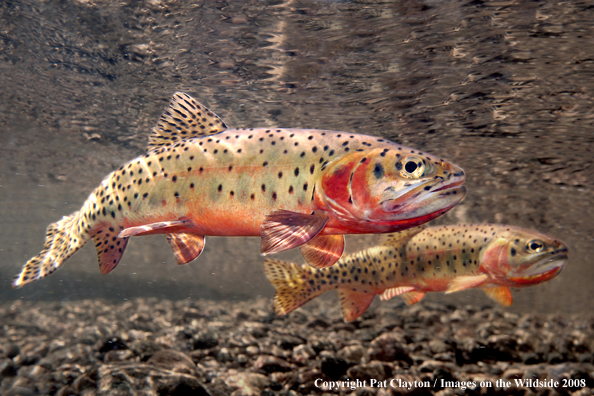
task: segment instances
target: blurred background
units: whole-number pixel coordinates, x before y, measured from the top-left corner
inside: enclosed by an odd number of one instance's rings
[[[208,298],[238,300],[259,296],[273,297],[273,289],[263,276],[258,238],[207,238],[206,249],[197,261],[178,267],[163,236],[132,238],[118,267],[107,276],[100,275],[92,242],[74,256],[55,274],[15,291],[9,285],[23,264],[42,249],[46,226],[75,211],[107,174],[145,151],[148,136],[175,91],[185,91],[219,115],[231,127],[286,127],[342,130],[385,137],[402,144],[442,156],[466,169],[468,194],[462,204],[432,223],[491,222],[513,224],[553,235],[570,245],[570,261],[560,275],[548,283],[512,292],[516,301],[509,311],[590,313],[594,307],[593,235],[594,229],[594,48],[594,8],[590,2],[413,0],[407,1],[173,1],[150,0],[4,1],[0,3],[0,300],[75,300],[85,298],[125,299],[142,296],[176,299]],[[481,292],[473,290],[452,295],[432,294],[426,300],[455,304],[493,305]],[[377,243],[377,236],[347,237],[347,251],[352,252]],[[297,251],[272,256],[281,259],[303,262]],[[334,296],[323,296],[332,304],[338,304]]]

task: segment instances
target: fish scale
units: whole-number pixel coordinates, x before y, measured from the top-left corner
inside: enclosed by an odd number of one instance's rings
[[[449,210],[465,196],[464,173],[459,167],[435,156],[402,146],[381,138],[336,131],[281,128],[229,129],[219,117],[186,94],[177,92],[150,135],[147,153],[129,162],[107,176],[77,212],[49,226],[43,251],[26,263],[12,285],[19,287],[52,272],[90,239],[95,241],[101,273],[108,273],[117,265],[131,236],[165,234],[179,264],[194,260],[203,250],[206,236],[262,236],[262,253],[267,254],[299,247],[307,261],[318,267],[330,266],[339,259],[344,249],[343,234],[389,232],[414,226],[430,220]]]
[[[399,295],[410,305],[421,300],[427,292],[443,291],[450,293],[475,287],[481,287],[489,297],[506,306],[513,302],[509,287],[521,287],[544,282],[558,275],[565,263],[568,249],[563,243],[549,236],[517,227],[489,224],[424,227],[418,227],[386,236],[383,244],[344,257],[331,267],[319,269],[273,260],[265,260],[263,271],[276,289],[274,304],[276,313],[285,314],[327,291],[338,289],[343,313],[348,322],[362,315],[377,294],[384,301]]]

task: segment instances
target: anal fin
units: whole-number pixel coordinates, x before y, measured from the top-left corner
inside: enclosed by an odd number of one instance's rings
[[[509,287],[501,286],[503,287],[487,287],[483,288],[483,292],[484,291],[488,297],[506,307],[511,305],[513,301],[513,298]]]
[[[300,251],[307,262],[314,268],[325,268],[331,266],[339,260],[343,253],[345,244],[343,235],[318,235],[300,247]]]
[[[177,262],[179,265],[188,263],[196,259],[200,255],[204,248],[205,244],[205,236],[186,233],[166,233],[167,240],[172,249]]]
[[[453,279],[448,286],[447,290],[444,292],[447,294],[471,288],[478,287],[488,280],[488,275],[482,274],[478,275],[460,276]]]
[[[322,211],[315,212],[312,214],[306,214],[283,210],[279,210],[273,212],[267,216],[261,227],[261,251],[264,255],[291,249],[302,245],[308,242],[318,234],[324,227],[329,218],[326,212]]]
[[[169,231],[173,231],[177,228],[185,228],[190,222],[190,220],[175,220],[171,221],[158,222],[140,226],[130,227],[122,230],[118,236],[120,238],[127,238],[133,236],[138,236],[154,234],[165,233]]]
[[[386,289],[380,296],[380,300],[385,301],[386,301],[396,296],[403,295],[401,294],[406,293],[415,290],[415,287],[411,286],[399,286],[401,287],[397,287]]]
[[[111,235],[104,233],[94,235],[93,239],[95,243],[98,257],[98,262],[101,273],[105,275],[112,271],[118,264],[122,256],[128,241],[128,238],[113,237]]]
[[[338,290],[344,321],[349,322],[354,320],[364,313],[373,300],[376,294],[359,292],[343,289]]]

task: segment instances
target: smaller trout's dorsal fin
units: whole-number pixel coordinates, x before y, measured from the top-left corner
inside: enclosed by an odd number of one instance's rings
[[[381,239],[380,241],[382,245],[386,246],[401,247],[403,244],[408,242],[414,236],[422,231],[427,228],[425,225],[423,225],[396,232],[382,235]]]
[[[186,139],[219,133],[227,129],[225,123],[214,113],[185,93],[180,92],[176,92],[173,97],[168,107],[161,116],[156,127],[153,128],[153,132],[149,137],[148,152],[152,151],[160,147],[171,145]]]

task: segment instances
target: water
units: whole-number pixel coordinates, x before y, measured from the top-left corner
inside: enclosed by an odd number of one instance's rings
[[[594,307],[592,252],[594,248],[594,52],[592,46],[594,11],[593,2],[443,1],[172,1],[4,1],[0,5],[0,298],[17,325],[6,333],[24,350],[15,333],[27,337],[28,326],[52,329],[51,320],[64,320],[64,332],[76,332],[77,322],[97,298],[108,303],[98,320],[99,331],[86,324],[78,329],[93,342],[106,337],[122,337],[111,315],[137,308],[125,301],[139,297],[143,312],[159,306],[165,328],[186,325],[197,331],[202,324],[218,334],[226,334],[222,324],[238,320],[237,332],[261,320],[280,333],[301,326],[315,338],[332,329],[343,341],[355,336],[367,342],[382,332],[412,323],[420,317],[430,325],[450,318],[464,332],[465,321],[475,318],[493,327],[476,329],[477,334],[519,334],[529,327],[543,328],[540,340],[565,340],[574,346],[584,343],[586,325],[564,320],[531,322],[527,314],[544,313],[589,318]],[[499,314],[481,313],[482,307],[494,305],[478,289],[449,295],[435,292],[410,312],[398,300],[374,304],[361,323],[341,326],[336,296],[324,296],[309,306],[330,318],[309,326],[304,311],[297,311],[284,322],[272,322],[268,315],[274,291],[263,275],[258,238],[210,238],[198,261],[178,267],[163,236],[132,238],[118,268],[105,277],[99,273],[92,243],[76,254],[57,273],[18,290],[10,289],[10,280],[42,247],[47,225],[79,209],[88,195],[108,173],[145,151],[149,133],[175,91],[185,91],[217,113],[231,127],[286,127],[332,129],[381,136],[446,158],[466,169],[468,192],[464,202],[432,224],[472,222],[508,223],[553,235],[570,245],[570,260],[560,275],[548,283],[513,291],[514,304]],[[347,238],[348,253],[377,243],[372,236]],[[234,305],[257,298],[250,312],[228,315]],[[199,309],[213,299],[222,303],[221,314],[209,305],[203,317]],[[275,257],[300,262],[299,253],[287,252]],[[549,329],[556,326],[566,329],[561,338]],[[2,344],[0,355],[11,357],[7,344]],[[555,363],[564,361],[549,354],[542,359]],[[6,381],[0,389],[20,393]],[[15,367],[28,367],[16,354]],[[518,321],[517,327],[501,324],[501,320]],[[56,313],[44,315],[56,302]],[[33,313],[18,319],[24,308]],[[408,344],[426,341],[420,335]],[[194,361],[208,358],[194,352]],[[172,307],[185,313],[180,320]],[[410,319],[398,319],[399,313],[410,315]],[[165,329],[160,342],[172,334]]]
[[[146,294],[173,298],[270,296],[272,291],[261,274],[257,239],[211,238],[203,255],[191,265],[176,267],[163,237],[133,239],[118,269],[105,278],[98,274],[92,247],[79,252],[58,273],[21,290],[10,290],[7,283],[25,261],[40,250],[46,225],[75,210],[106,174],[143,152],[149,131],[175,91],[186,91],[215,111],[232,127],[274,126],[344,130],[387,137],[401,143],[443,156],[466,168],[469,194],[462,204],[435,223],[494,222],[514,224],[554,235],[571,245],[571,260],[559,278],[540,286],[515,292],[514,311],[585,312],[591,311],[593,271],[589,271],[594,224],[593,187],[592,51],[586,40],[592,33],[592,8],[582,3],[565,4],[498,2],[361,2],[317,1],[196,3],[188,6],[178,2],[45,2],[3,2],[1,6],[0,63],[2,78],[0,132],[2,137],[1,202],[2,299],[78,298],[108,295],[117,299]],[[457,297],[438,296],[436,300],[487,302],[476,291]],[[362,247],[355,239],[349,250]]]
[[[572,258],[561,275],[550,283],[515,292],[514,311],[587,312],[592,308],[594,272],[589,270],[594,227],[593,190],[593,52],[587,41],[594,29],[590,22],[594,11],[587,3],[443,2],[338,1],[212,2],[188,4],[172,1],[127,2],[5,2],[0,5],[1,133],[0,216],[3,225],[0,238],[2,299],[74,299],[99,296],[127,298],[139,295],[178,298],[216,297],[230,299],[273,294],[261,273],[257,239],[210,238],[203,256],[191,265],[177,267],[163,238],[148,237],[132,240],[118,269],[105,278],[98,274],[92,247],[86,247],[53,276],[18,291],[8,289],[9,280],[26,260],[41,250],[46,225],[76,210],[105,175],[144,151],[148,134],[174,91],[188,92],[220,115],[232,127],[272,126],[333,129],[377,135],[448,158],[467,170],[469,194],[462,204],[434,223],[483,222],[509,223],[549,233],[569,243]],[[436,301],[488,303],[475,291],[450,297],[432,296]],[[352,238],[346,242],[350,251],[367,246]],[[300,261],[299,256],[287,254],[281,257]]]

